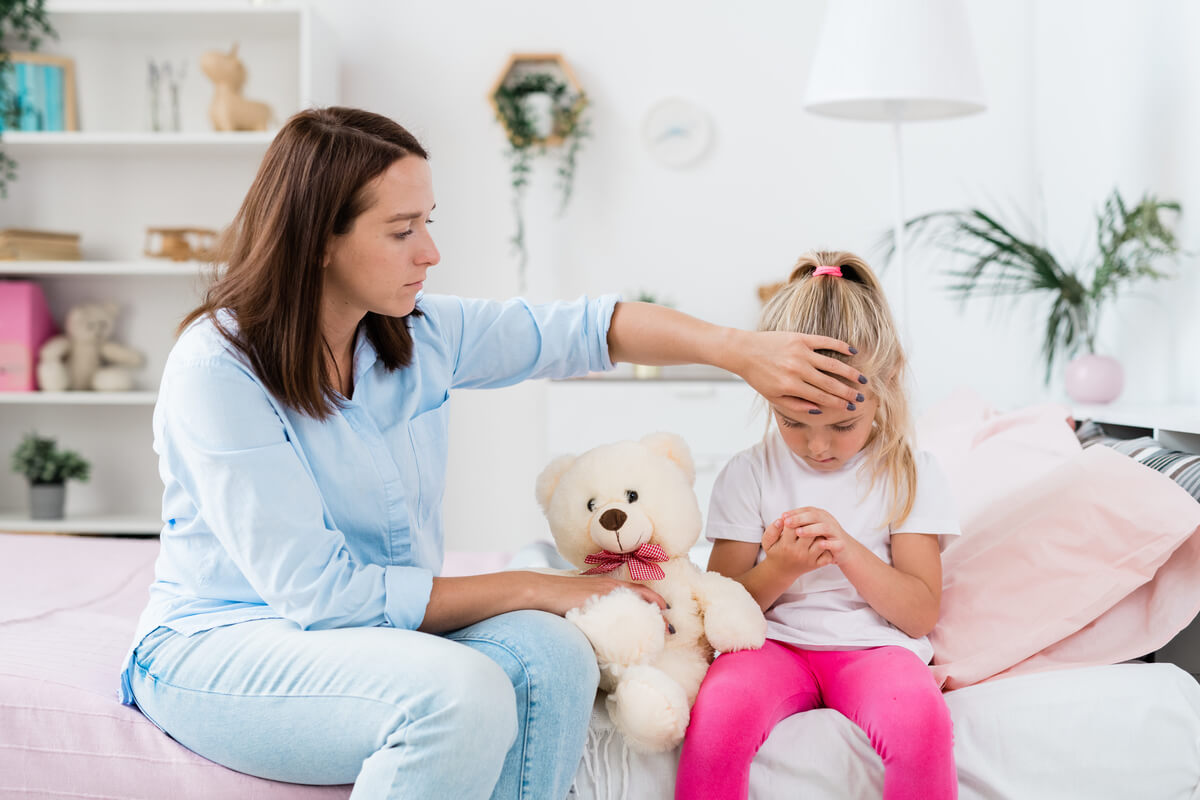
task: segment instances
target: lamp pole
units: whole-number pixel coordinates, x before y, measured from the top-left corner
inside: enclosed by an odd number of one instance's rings
[[[898,115],[892,122],[894,150],[894,216],[893,220],[894,252],[894,263],[897,273],[899,285],[897,324],[901,337],[908,340],[905,344],[911,344],[912,336],[908,329],[909,313],[909,291],[905,260],[904,199],[905,194],[901,126],[901,120]]]

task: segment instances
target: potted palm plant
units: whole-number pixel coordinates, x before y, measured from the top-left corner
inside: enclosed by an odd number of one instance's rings
[[[65,502],[65,484],[68,479],[89,480],[90,464],[73,451],[58,449],[55,439],[38,436],[34,431],[25,435],[12,455],[12,470],[24,476],[29,481],[31,513],[32,519],[62,519]]]
[[[1174,276],[1159,265],[1181,253],[1169,214],[1177,217],[1181,210],[1179,203],[1147,194],[1131,207],[1115,189],[1096,216],[1095,254],[1080,263],[1069,263],[1031,239],[1022,237],[991,214],[976,208],[928,213],[906,222],[915,243],[937,246],[966,259],[966,265],[948,272],[952,280],[949,290],[963,300],[973,295],[1009,296],[1044,295],[1049,301],[1042,346],[1047,384],[1057,359],[1075,356],[1066,369],[1066,390],[1077,402],[1102,403],[1115,399],[1122,389],[1123,372],[1117,360],[1097,352],[1096,339],[1100,315],[1128,285],[1142,279],[1157,280]]]

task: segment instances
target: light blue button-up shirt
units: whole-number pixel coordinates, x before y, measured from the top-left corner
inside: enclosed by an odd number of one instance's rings
[[[306,629],[364,626],[419,627],[443,558],[442,504],[448,443],[447,404],[450,388],[502,387],[530,378],[559,378],[612,368],[606,338],[617,296],[535,306],[519,300],[504,302],[426,295],[419,302],[423,317],[410,318],[415,351],[409,367],[388,372],[365,336],[358,336],[354,357],[354,395],[329,418],[319,421],[281,404],[208,320],[200,320],[183,333],[168,356],[153,417],[154,444],[164,485],[161,545],[149,602],[139,621],[133,646],[156,627],[167,626],[185,635],[241,621],[283,617]],[[132,646],[122,674],[121,701],[132,703],[127,676],[132,662]]]

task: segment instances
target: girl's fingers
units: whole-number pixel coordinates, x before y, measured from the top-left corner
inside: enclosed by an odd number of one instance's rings
[[[785,527],[796,529],[819,522],[821,517],[814,510],[804,509],[798,509],[787,514],[784,518],[784,523]]]
[[[778,519],[771,523],[764,532],[762,540],[762,548],[769,549],[775,545],[780,539],[782,528],[782,520]]]

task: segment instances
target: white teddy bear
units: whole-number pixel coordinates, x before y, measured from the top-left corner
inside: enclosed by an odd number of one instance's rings
[[[687,556],[701,531],[701,516],[693,487],[695,473],[688,445],[675,434],[657,433],[639,440],[605,444],[577,456],[564,456],[550,463],[538,478],[536,492],[560,553],[583,574],[603,573],[649,585],[671,605],[665,614],[675,633],[667,634],[659,609],[625,588],[592,600],[566,616],[587,635],[597,655],[608,712],[615,725],[637,751],[656,752],[672,748],[681,743],[698,689],[716,650],[724,652],[762,647],[767,626],[757,603],[741,584],[718,574],[700,570]]]
[[[111,340],[119,310],[116,303],[84,303],[69,309],[64,324],[64,334],[55,336],[43,344],[39,352],[37,375],[39,388],[44,391],[85,390],[110,391],[128,391],[134,388],[135,382],[132,370],[142,365],[145,359],[140,352]]]

